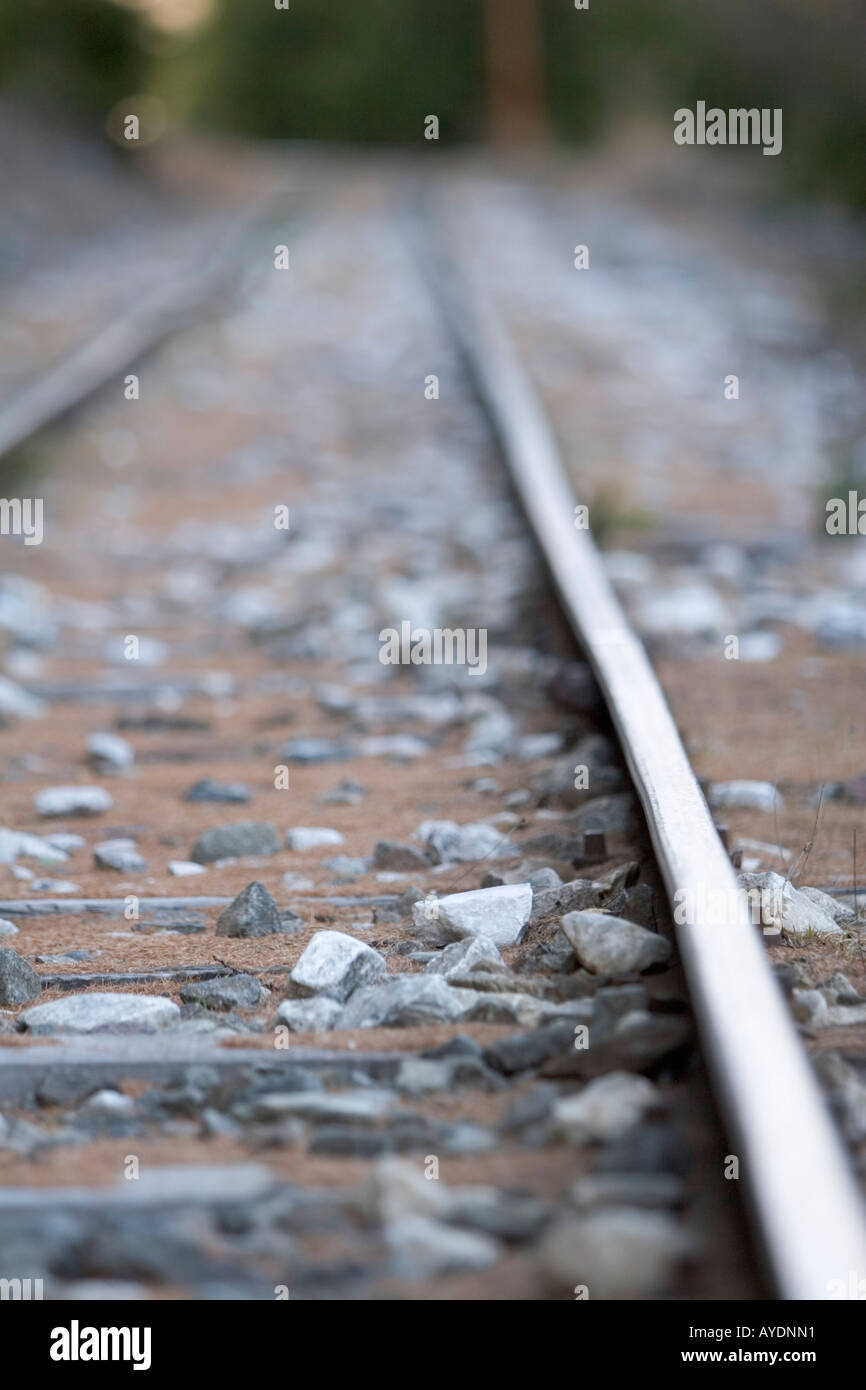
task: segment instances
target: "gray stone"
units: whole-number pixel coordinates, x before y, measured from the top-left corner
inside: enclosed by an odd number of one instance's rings
[[[613,1172],[588,1174],[572,1186],[570,1195],[573,1205],[581,1211],[607,1207],[665,1210],[680,1208],[685,1199],[686,1188],[682,1178],[670,1173],[644,1173]]]
[[[193,784],[185,793],[184,800],[188,802],[199,802],[233,804],[247,804],[250,800],[250,791],[243,783],[219,783],[210,778],[204,778]]]
[[[665,938],[623,919],[597,912],[571,912],[562,919],[561,928],[572,944],[579,963],[594,973],[614,977],[641,972],[657,965],[666,965],[674,954],[671,945]]]
[[[32,1008],[19,1015],[18,1025],[34,1034],[153,1033],[171,1025],[179,1019],[180,1009],[171,999],[161,996],[90,991],[79,994],[73,994]]]
[[[30,964],[9,947],[0,947],[0,1005],[15,1005],[29,1002],[41,994],[42,986],[39,977]]]
[[[604,831],[610,833],[624,833],[634,828],[639,822],[638,802],[630,791],[606,796],[595,797],[570,815],[562,823],[565,828],[581,833],[589,831]]]
[[[97,815],[111,809],[114,803],[109,793],[100,787],[92,786],[63,786],[44,789],[36,794],[34,800],[36,811],[44,817],[53,817],[79,815]]]
[[[413,1095],[421,1095],[447,1090],[450,1086],[454,1070],[454,1066],[446,1061],[442,1061],[420,1057],[413,1057],[402,1060],[396,1079],[397,1090]]]
[[[138,851],[133,840],[125,838],[119,838],[99,843],[94,850],[94,862],[97,867],[109,869],[124,873],[134,873],[142,871],[147,867],[146,862]]]
[[[282,847],[275,827],[269,823],[249,821],[239,821],[204,831],[194,845],[190,853],[190,860],[201,863],[209,863],[222,859],[249,856],[278,854]]]
[[[261,882],[253,881],[244,888],[218,918],[216,925],[216,936],[252,938],[278,933],[284,929],[278,908],[273,898]]]
[[[344,837],[339,831],[325,827],[296,827],[286,832],[286,845],[288,849],[299,852],[344,844]]]
[[[333,1029],[342,1010],[342,1006],[339,1002],[324,995],[318,995],[310,998],[300,999],[287,999],[281,1004],[277,1012],[277,1020],[288,1027],[293,1032],[315,1032]]]
[[[422,852],[413,846],[380,839],[374,846],[373,859],[373,867],[378,870],[400,872],[426,871],[429,867],[428,860]]]
[[[474,935],[484,935],[499,947],[518,943],[530,918],[532,906],[532,890],[528,884],[518,884],[451,894],[439,899],[428,899],[413,905],[413,919],[415,926],[448,941]]]
[[[0,918],[0,937],[10,937],[19,934],[19,929],[14,923],[9,920],[4,918]]]
[[[267,996],[267,991],[254,976],[246,974],[235,974],[230,976],[187,984],[180,990],[180,997],[186,1003],[198,1003],[211,1010],[225,1012],[234,1009],[251,1009],[257,1007]]]
[[[659,1097],[655,1085],[644,1076],[619,1071],[595,1078],[580,1093],[557,1100],[553,1108],[553,1121],[557,1132],[569,1142],[579,1144],[589,1141],[614,1139],[620,1137],[638,1124],[647,1112],[659,1104]]]
[[[572,1047],[574,1040],[574,1026],[570,1020],[557,1020],[528,1032],[503,1038],[492,1044],[484,1052],[484,1060],[494,1070],[509,1075],[538,1067]]]
[[[577,879],[555,888],[537,892],[533,889],[533,900],[531,918],[532,924],[547,918],[554,918],[571,911],[595,908],[601,905],[607,890],[605,885],[591,880]]]
[[[314,935],[290,974],[289,993],[298,998],[323,994],[341,1003],[345,1001],[361,986],[370,986],[385,975],[387,967],[384,958],[376,951],[353,936],[337,931],[320,931]]]
[[[363,987],[355,992],[343,1011],[338,1026],[343,1029],[378,1027],[409,1027],[423,1024],[456,1021],[465,1011],[465,1001],[459,992],[452,990],[441,976],[413,975],[394,976],[382,984]]]
[[[349,760],[356,756],[353,747],[325,738],[309,737],[300,737],[291,740],[281,747],[280,757],[288,763],[306,764],[306,765]]]
[[[465,976],[474,972],[496,971],[505,969],[504,962],[496,945],[488,936],[476,935],[464,938],[445,947],[441,952],[437,952],[425,967],[424,973],[440,975],[447,980],[457,976]]]

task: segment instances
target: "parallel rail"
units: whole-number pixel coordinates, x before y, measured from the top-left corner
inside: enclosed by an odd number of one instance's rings
[[[502,326],[468,270],[468,257],[456,250],[456,238],[447,234],[425,263],[432,268],[434,290],[459,341],[500,444],[523,509],[544,556],[567,618],[594,670],[616,728],[646,820],[671,904],[680,903],[677,935],[708,1066],[740,1168],[771,1279],[781,1299],[830,1299],[834,1281],[866,1276],[866,1213],[849,1161],[771,971],[762,944],[689,762],[657,678],[611,587],[589,531],[574,529],[576,499],[565,473],[551,428]]]

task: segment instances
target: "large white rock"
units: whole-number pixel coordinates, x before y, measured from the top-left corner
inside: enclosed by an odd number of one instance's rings
[[[561,922],[562,930],[572,945],[579,963],[593,973],[614,977],[642,972],[653,966],[666,964],[673,954],[671,945],[665,938],[627,920],[600,912],[590,911],[566,913]]]
[[[419,929],[435,933],[445,940],[458,940],[468,936],[485,936],[498,947],[514,945],[519,941],[532,913],[532,888],[526,883],[464,892],[419,902],[413,905],[413,922]]]
[[[179,1006],[167,997],[141,994],[87,991],[35,1006],[19,1015],[18,1023],[34,1034],[149,1033],[158,1031],[174,1023],[180,1016]]]
[[[387,968],[384,958],[376,951],[358,939],[345,933],[327,930],[318,932],[314,935],[291,972],[289,993],[297,998],[319,995],[325,995],[342,1003],[361,985],[370,985],[384,976]]]
[[[745,873],[738,875],[738,883],[747,894],[752,921],[768,935],[782,933],[791,940],[804,939],[811,937],[837,937],[843,934],[843,929],[833,916],[809,896],[793,887],[791,883],[775,872]]]
[[[47,817],[71,815],[93,815],[102,813],[112,808],[113,800],[109,793],[102,788],[94,786],[63,786],[43,789],[35,795],[35,808],[40,815]]]
[[[572,1298],[575,1285],[586,1285],[590,1299],[653,1298],[664,1292],[679,1261],[690,1254],[690,1242],[680,1223],[665,1213],[628,1208],[613,1207],[590,1213],[584,1217],[552,1223],[542,1240],[539,1253],[541,1266],[554,1291]]]
[[[658,1103],[658,1092],[652,1082],[645,1077],[622,1071],[615,1071],[591,1081],[580,1093],[558,1100],[554,1105],[553,1118],[557,1131],[570,1142],[577,1143],[596,1140],[601,1141],[615,1139],[626,1133],[642,1119],[644,1115]]]

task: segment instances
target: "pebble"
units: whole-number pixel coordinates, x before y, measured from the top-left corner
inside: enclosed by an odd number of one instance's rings
[[[570,1020],[557,1020],[526,1032],[505,1037],[490,1045],[483,1053],[485,1062],[494,1070],[509,1075],[538,1067],[572,1047],[574,1040],[574,1027]]]
[[[47,706],[44,701],[30,694],[7,677],[0,676],[0,717],[33,719],[42,717],[47,712]]]
[[[640,816],[636,797],[630,792],[595,797],[569,815],[563,825],[570,830],[582,833],[588,831],[603,831],[609,833],[625,833],[634,828],[639,822]]]
[[[326,738],[300,737],[289,741],[281,747],[280,756],[285,762],[309,765],[351,760],[355,755],[355,750],[351,747]]]
[[[558,1100],[553,1106],[553,1122],[558,1133],[570,1143],[579,1144],[586,1142],[619,1138],[639,1123],[646,1113],[660,1103],[656,1086],[644,1076],[617,1071],[594,1079],[578,1094]]]
[[[245,887],[218,917],[215,930],[216,936],[255,938],[281,932],[284,928],[278,907],[271,895],[261,882],[253,881]]]
[[[201,864],[190,861],[182,861],[174,860],[169,862],[168,867],[169,871],[173,876],[182,877],[194,876],[206,872],[205,866]]]
[[[502,833],[486,822],[469,823],[461,826],[452,821],[423,821],[415,831],[417,838],[433,853],[435,863],[472,862],[513,852],[503,841]]]
[[[210,778],[204,778],[193,784],[184,795],[184,800],[188,802],[200,802],[238,804],[244,804],[250,801],[250,790],[242,783],[219,783]]]
[[[73,994],[32,1008],[19,1015],[18,1025],[34,1034],[153,1033],[170,1026],[180,1018],[179,1006],[165,996],[88,991],[80,994]]]
[[[578,962],[593,973],[613,977],[639,973],[653,967],[667,965],[673,954],[673,948],[668,940],[633,923],[601,912],[584,911],[566,914],[562,919],[561,928],[573,946]]]
[[[776,786],[770,782],[746,779],[741,779],[722,783],[711,783],[708,792],[708,803],[715,809],[742,809],[755,810],[771,813],[781,809],[783,802]]]
[[[424,871],[429,868],[429,862],[424,854],[416,847],[391,841],[381,840],[375,843],[373,854],[373,865],[376,870],[403,873],[419,870]]]
[[[344,779],[334,788],[317,798],[317,804],[323,805],[334,804],[360,805],[366,793],[366,788],[352,779]]]
[[[344,844],[344,836],[337,830],[324,827],[296,827],[286,832],[286,845],[288,849],[299,852]]]
[[[147,868],[146,862],[138,851],[134,841],[130,839],[120,838],[99,843],[94,850],[94,862],[97,867],[110,869],[124,873],[136,873]]]
[[[532,890],[528,883],[468,891],[420,901],[413,905],[413,922],[417,928],[446,941],[477,935],[488,937],[497,947],[514,945],[519,942],[530,919],[532,907]]]
[[[132,1098],[119,1091],[107,1088],[98,1090],[89,1096],[80,1107],[80,1113],[110,1116],[123,1116],[131,1114],[134,1110],[136,1104]]]
[[[110,732],[97,732],[88,736],[85,745],[88,764],[97,772],[108,775],[126,773],[133,764],[135,755],[132,745],[120,736]]]
[[[0,937],[10,937],[19,934],[19,929],[14,923],[7,919],[0,918]]]
[[[250,821],[240,821],[205,830],[196,842],[190,853],[190,859],[203,864],[225,859],[259,855],[270,855],[279,853],[282,847],[275,827],[270,823]]]
[[[378,952],[354,937],[339,931],[320,931],[314,935],[291,972],[288,993],[297,998],[322,994],[341,1003],[345,1002],[360,986],[371,986],[386,974],[386,961]],[[342,1023],[341,1026],[362,1026]]]
[[[97,815],[111,809],[114,803],[109,793],[102,788],[94,786],[81,786],[77,787],[64,786],[43,789],[35,795],[34,802],[37,813],[45,817],[73,815]]]
[[[41,994],[42,986],[39,977],[30,964],[9,947],[0,947],[0,1005],[15,1005],[29,1002]]]

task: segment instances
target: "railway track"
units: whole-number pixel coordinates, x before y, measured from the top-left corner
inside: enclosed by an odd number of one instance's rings
[[[7,958],[0,1055],[1,1274],[45,1278],[53,1297],[84,1297],[118,1283],[132,1296],[520,1298],[824,1298],[866,1262],[860,1196],[654,676],[610,589],[560,470],[550,432],[507,341],[465,271],[437,281],[485,404],[483,415],[381,191],[361,182],[323,198],[315,239],[299,235],[291,276],[256,279],[220,321],[187,328],[151,358],[139,412],[96,398],[51,445],[63,465],[46,479],[46,551],[44,604],[42,653],[13,662],[32,721],[1,734],[12,832],[39,837],[10,847]],[[464,664],[383,660],[383,632],[464,633]],[[122,420],[134,440],[135,481],[94,463],[92,440]],[[76,474],[94,499],[123,502],[112,536],[76,509]],[[120,676],[129,635],[148,660]],[[91,781],[104,793],[95,799],[68,792]],[[177,894],[186,874],[205,892]]]

